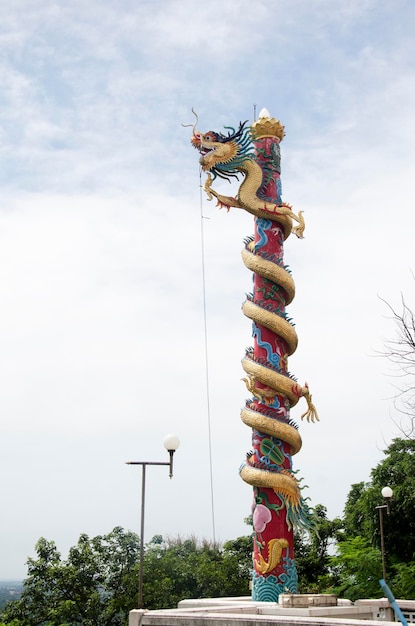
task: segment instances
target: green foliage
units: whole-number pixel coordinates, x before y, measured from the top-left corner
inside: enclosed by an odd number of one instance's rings
[[[385,452],[386,457],[377,467],[372,470],[372,489],[376,491],[376,495],[386,485],[390,486],[394,493],[390,508],[390,515],[384,515],[385,536],[387,536],[387,550],[392,562],[407,562],[415,559],[415,518],[413,514],[415,507],[415,440],[394,439]],[[379,533],[377,525],[376,537],[379,545]],[[377,497],[377,505],[381,503]]]
[[[295,558],[299,582],[299,593],[323,593],[328,591],[334,583],[333,575],[329,553],[329,548],[335,541],[341,526],[341,520],[337,518],[331,521],[327,516],[327,508],[320,504],[314,507],[313,512],[313,524],[309,532],[301,531],[295,531]]]
[[[343,533],[338,544],[337,555],[331,562],[341,581],[337,589],[339,594],[352,599],[367,597],[380,597],[382,593],[379,584],[379,579],[383,577],[380,544],[380,511],[378,507],[384,504],[381,492],[383,487],[388,486],[394,491],[388,511],[382,508],[383,526],[384,530],[387,579],[396,597],[411,599],[415,597],[415,579],[412,574],[415,570],[415,520],[413,514],[415,506],[415,440],[396,439],[385,449],[385,458],[371,471],[371,482],[352,485],[344,510]]]
[[[415,506],[415,440],[395,439],[385,451],[386,458],[379,463],[371,472],[371,482],[352,485],[346,504],[344,513],[344,527],[345,535],[349,537],[362,536],[373,546],[380,548],[380,534],[379,511],[376,507],[384,504],[381,492],[383,487],[388,486],[392,488],[394,494],[390,504],[389,513],[383,512],[383,518],[384,530],[387,537],[387,551],[391,562],[407,561],[413,559],[415,554],[415,520],[413,513]]]
[[[393,566],[394,575],[393,576],[393,587],[394,595],[398,598],[411,599],[415,599],[415,560],[407,563],[403,562]]]
[[[415,598],[415,447],[415,440],[395,439],[385,451],[385,458],[371,471],[371,482],[352,484],[345,506],[343,519],[329,520],[324,505],[316,505],[313,511],[313,526],[309,533],[295,532],[295,553],[300,593],[317,593],[332,592],[352,600],[383,595],[379,583],[382,573],[379,531],[379,505],[383,504],[381,489],[388,484],[394,492],[388,515],[383,509],[388,581],[396,597]],[[126,623],[129,610],[137,605],[139,540],[135,534],[116,527],[110,534],[91,538],[82,533],[76,546],[70,549],[66,560],[62,560],[54,542],[41,538],[36,545],[36,558],[28,559],[28,573],[20,600],[7,603],[0,615],[1,626],[120,626]],[[183,598],[248,596],[252,565],[252,537],[244,536],[221,545],[207,541],[198,541],[195,537],[166,539],[157,534],[145,548],[143,590],[144,604],[147,609],[174,608]],[[331,555],[333,543],[337,545],[335,555]]]
[[[366,494],[370,484],[362,482],[352,485],[345,505],[343,523],[344,533],[346,537],[352,537],[361,535],[369,537],[372,533],[372,524],[371,520],[375,511],[371,510],[368,517],[368,508]]]
[[[146,608],[153,609],[175,607],[180,600],[187,598],[236,596],[249,595],[249,585],[252,556],[252,538],[242,537],[228,542],[222,547],[218,544],[206,541],[199,542],[193,537],[184,540],[179,537],[161,542],[152,542],[146,546],[146,551],[144,565],[143,594]]]
[[[139,538],[134,534],[116,527],[110,534],[90,539],[85,533],[81,535],[76,546],[71,548],[65,561],[61,557],[54,542],[41,538],[36,545],[36,558],[28,559],[28,573],[20,600],[8,603],[0,615],[0,619],[9,626],[120,626],[126,623],[129,610],[137,606]],[[150,609],[175,607],[181,599],[188,598],[249,595],[252,543],[251,537],[241,537],[222,545],[206,541],[200,542],[193,537],[186,539],[180,538],[164,540],[159,534],[145,548],[143,591],[145,606]]]
[[[76,626],[80,624],[87,626],[120,626],[125,624],[129,608],[133,607],[137,584],[136,567],[139,543],[136,535],[116,527],[111,533],[91,539],[85,534],[81,535],[77,545],[70,549],[67,560],[63,561],[53,541],[40,538],[36,545],[37,558],[28,560],[28,574],[20,600],[11,602],[6,605],[0,616],[6,624],[14,626]]]
[[[331,564],[336,572],[336,576],[338,583],[334,591],[341,597],[345,597],[353,601],[362,598],[377,598],[383,595],[379,585],[379,581],[382,576],[382,570],[381,555],[379,550],[372,547],[366,539],[360,536],[356,536],[339,541],[337,548],[337,556],[331,559]]]
[[[8,626],[117,626],[126,622],[128,611],[137,605],[139,541],[137,535],[115,528],[110,534],[90,539],[85,533],[81,535],[76,546],[71,548],[64,562],[54,542],[41,538],[36,545],[36,558],[28,559],[28,573],[20,601],[8,603],[0,616]],[[226,542],[223,546],[207,541],[198,541],[195,537],[164,540],[161,535],[156,535],[145,548],[143,588],[144,606],[149,609],[176,607],[179,601],[186,598],[248,596],[252,565],[252,537],[245,536]],[[314,510],[315,523],[312,534],[296,536],[297,562],[304,591],[324,591],[329,582],[329,564],[328,547],[337,531],[339,520],[328,521],[325,507],[318,505]]]

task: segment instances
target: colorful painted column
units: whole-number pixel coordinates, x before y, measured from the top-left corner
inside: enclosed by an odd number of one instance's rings
[[[307,385],[300,386],[288,370],[288,358],[297,348],[297,335],[293,325],[286,313],[286,306],[294,299],[295,287],[290,271],[284,263],[284,240],[293,232],[301,239],[305,227],[302,214],[295,215],[291,207],[281,201],[280,166],[280,143],[284,136],[284,126],[263,109],[258,120],[250,128],[241,123],[238,129],[228,128],[228,135],[211,131],[202,134],[194,128],[192,142],[201,154],[200,163],[208,174],[205,190],[209,198],[216,198],[220,206],[241,208],[255,215],[255,235],[247,239],[242,254],[243,262],[254,275],[253,293],[248,296],[242,307],[243,313],[252,320],[254,345],[248,349],[242,361],[247,389],[252,395],[241,412],[242,421],[252,428],[252,448],[240,469],[241,478],[253,487],[254,496],[253,505],[253,600],[276,602],[281,592],[297,593],[298,582],[294,557],[293,528],[298,527],[308,528],[311,523],[311,512],[301,495],[301,490],[292,468],[292,456],[300,450],[302,443],[296,424],[290,419],[290,409],[304,396],[309,407],[301,417],[310,421],[319,420]],[[224,196],[213,190],[211,186],[216,177],[231,179],[240,172],[244,177],[236,197]]]

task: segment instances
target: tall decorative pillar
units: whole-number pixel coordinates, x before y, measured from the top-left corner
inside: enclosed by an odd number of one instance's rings
[[[254,215],[254,235],[246,239],[242,255],[243,263],[253,274],[253,290],[242,306],[243,313],[252,321],[253,346],[248,348],[242,360],[242,366],[246,374],[244,381],[251,396],[240,414],[243,422],[252,429],[252,447],[240,469],[241,478],[253,487],[253,600],[276,602],[281,592],[297,593],[298,579],[295,565],[293,529],[297,527],[309,528],[311,521],[311,512],[301,495],[301,488],[293,470],[292,456],[300,450],[302,444],[297,425],[291,419],[290,410],[303,396],[307,402],[307,411],[300,417],[312,421],[319,420],[307,385],[301,386],[288,370],[288,358],[297,349],[297,333],[285,310],[295,296],[295,285],[289,269],[284,263],[284,242],[292,232],[302,239],[305,226],[301,211],[297,216],[291,206],[282,202],[281,195],[280,143],[284,136],[284,127],[264,109],[255,123],[249,128],[246,123],[240,123],[238,129],[228,128],[227,135],[212,131],[201,133],[194,126],[192,143],[201,153],[200,162],[203,170],[209,173],[204,187],[209,199],[216,198],[220,207],[244,209]],[[224,196],[212,189],[212,182],[218,177],[230,180],[239,174],[244,176],[236,197]]]

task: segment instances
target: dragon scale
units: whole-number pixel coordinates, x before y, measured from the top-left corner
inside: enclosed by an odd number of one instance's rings
[[[295,285],[288,267],[284,265],[284,242],[292,232],[301,238],[305,227],[302,214],[294,214],[290,205],[284,204],[281,199],[280,168],[280,142],[284,135],[284,127],[264,110],[250,128],[242,122],[238,129],[228,128],[228,135],[212,131],[201,133],[194,127],[191,142],[199,151],[201,168],[208,174],[204,189],[210,199],[216,198],[219,206],[240,208],[254,215],[254,235],[246,240],[242,255],[243,264],[253,273],[253,292],[248,295],[241,310],[252,322],[253,346],[247,349],[242,361],[246,387],[252,395],[241,412],[241,420],[252,429],[252,447],[240,469],[241,478],[253,487],[253,600],[277,602],[279,594],[286,591],[297,593],[298,582],[295,564],[293,531],[295,527],[309,528],[311,524],[311,511],[302,496],[300,485],[292,466],[292,456],[300,450],[302,443],[298,428],[290,417],[290,410],[304,396],[309,407],[301,417],[311,421],[319,420],[307,385],[301,386],[288,372],[288,357],[296,351],[298,340],[293,324],[286,313],[286,307],[295,297]],[[236,197],[220,195],[211,187],[217,177],[228,179],[239,175],[244,176]]]

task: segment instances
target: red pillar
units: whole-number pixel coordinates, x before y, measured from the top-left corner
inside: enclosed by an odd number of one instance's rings
[[[261,382],[261,374],[256,378],[251,378],[248,387],[255,393],[242,412],[242,420],[248,412],[252,425],[252,450],[241,470],[242,478],[253,485],[253,599],[263,601],[277,601],[281,592],[297,593],[298,581],[294,557],[293,525],[301,518],[307,515],[296,479],[292,472],[292,456],[301,446],[301,439],[290,417],[290,401],[274,386]],[[252,301],[258,314],[249,315],[253,321],[253,351],[248,351],[245,358],[288,378],[288,357],[294,350],[285,337],[263,320],[262,310],[287,322],[286,307],[294,293],[287,293],[284,282],[274,278],[268,268],[274,264],[285,278],[287,270],[284,264],[284,244],[285,232],[277,217],[270,214],[270,219],[255,216],[255,230],[253,243],[248,243],[245,253],[256,256],[255,261],[264,260],[268,267],[263,272],[260,262],[254,274]],[[256,194],[267,204],[281,205],[280,164],[280,143],[283,131],[279,126],[278,135],[255,137],[255,159],[263,173],[263,184]],[[293,447],[292,436],[296,442]]]

